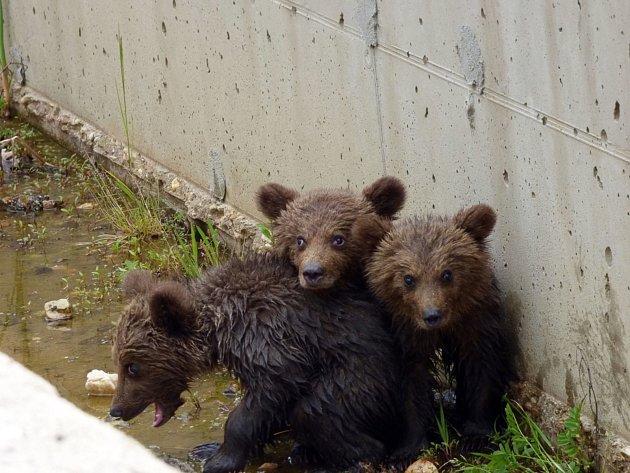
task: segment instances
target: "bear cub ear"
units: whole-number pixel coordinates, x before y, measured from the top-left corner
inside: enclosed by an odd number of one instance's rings
[[[276,183],[268,183],[259,187],[259,188],[256,194],[256,202],[258,210],[269,218],[274,219],[278,218],[283,210],[285,210],[289,203],[294,200],[299,196],[299,192]]]
[[[485,204],[479,204],[460,210],[454,217],[455,225],[471,235],[477,242],[483,242],[491,233],[496,223],[497,216],[495,211],[489,206]]]
[[[138,295],[142,295],[147,293],[155,286],[156,280],[152,273],[146,270],[135,270],[128,272],[122,284],[123,294],[128,301]]]
[[[195,307],[193,298],[189,290],[181,284],[173,281],[167,281],[159,284],[149,296],[149,305],[152,321],[157,328],[164,331],[167,335],[175,337],[184,336],[192,331],[194,327]]]
[[[366,200],[370,202],[379,216],[388,218],[392,218],[395,214],[401,210],[405,202],[406,196],[406,192],[404,186],[400,180],[394,177],[386,176],[377,180],[373,183],[365,188],[362,193]]]

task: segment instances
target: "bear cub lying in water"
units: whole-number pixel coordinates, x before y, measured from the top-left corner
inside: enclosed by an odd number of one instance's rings
[[[171,281],[159,282],[149,272],[130,272],[124,284],[125,292],[130,301],[122,313],[114,335],[113,360],[117,366],[119,381],[110,412],[112,416],[128,420],[138,415],[151,403],[155,404],[154,427],[168,421],[183,402],[180,396],[193,378],[210,370],[219,363],[229,368],[240,379],[243,389],[242,401],[230,414],[225,425],[223,444],[204,463],[204,472],[223,473],[242,470],[251,454],[270,440],[273,434],[289,425],[300,448],[321,465],[338,468],[349,468],[361,461],[383,462],[398,441],[401,419],[398,395],[401,378],[399,361],[386,316],[377,305],[360,293],[335,290],[323,297],[300,287],[295,269],[288,260],[272,255],[257,255],[244,261],[234,260],[219,268],[210,270],[188,286]]]

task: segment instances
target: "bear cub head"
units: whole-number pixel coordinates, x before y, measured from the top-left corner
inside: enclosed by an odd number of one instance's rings
[[[208,363],[199,347],[203,347],[203,338],[195,328],[195,306],[193,298],[186,287],[173,281],[159,282],[147,271],[133,271],[128,274],[123,284],[123,291],[130,301],[125,308],[114,333],[112,356],[118,372],[118,381],[110,412],[111,416],[128,420],[137,416],[151,403],[155,403],[154,427],[159,427],[168,421],[182,404],[181,393],[187,389],[190,380],[200,364]]]
[[[492,263],[487,247],[487,239],[496,224],[496,213],[490,206],[480,204],[463,209],[452,217],[434,216],[414,217],[396,223],[391,231],[383,240],[373,255],[367,267],[368,283],[376,296],[388,305],[394,316],[400,318],[417,330],[459,330],[460,324],[466,324],[467,314],[475,313],[475,308],[485,305],[496,293]]]
[[[304,289],[323,290],[348,283],[362,284],[364,266],[368,258],[388,231],[396,214],[403,206],[405,199],[405,190],[401,181],[393,177],[383,177],[366,187],[360,194],[344,189],[317,189],[303,194],[276,183],[268,183],[260,187],[257,193],[257,207],[263,214],[273,220],[274,250],[287,257],[297,269],[300,284]]]

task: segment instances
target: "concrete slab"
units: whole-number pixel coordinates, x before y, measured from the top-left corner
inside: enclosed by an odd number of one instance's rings
[[[148,450],[136,441],[103,422],[85,413],[61,397],[53,386],[4,354],[0,353],[0,425],[0,471],[16,473],[23,472],[47,471],[63,473],[77,473],[91,471],[118,473],[172,473],[177,471],[158,459]]]

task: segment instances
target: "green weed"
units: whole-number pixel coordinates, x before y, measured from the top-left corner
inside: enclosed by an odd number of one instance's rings
[[[262,223],[257,223],[256,226],[264,237],[271,242],[273,242],[273,236],[272,232],[266,225]]]
[[[159,196],[145,196],[142,190],[134,192],[121,180],[109,171],[101,171],[94,167],[94,175],[95,195],[99,209],[104,219],[125,237],[148,238],[161,235],[163,230],[161,219],[163,212],[160,202]]]
[[[542,472],[557,473],[581,473],[590,471],[591,463],[588,457],[580,420],[581,404],[572,408],[565,422],[564,430],[558,435],[558,447],[554,446],[549,438],[538,425],[522,408],[518,403],[512,401],[506,404],[505,415],[506,413],[507,431],[498,438],[498,448],[493,452],[486,454],[476,454],[476,459],[466,460],[452,459],[450,464],[454,467],[453,471],[464,472],[478,472],[483,473],[508,472],[538,473]]]
[[[209,220],[206,224],[209,236],[206,235],[206,234],[200,226],[195,225],[197,232],[201,238],[201,245],[203,254],[207,262],[212,266],[219,266],[221,263],[220,250],[220,243],[218,237],[218,230]]]
[[[438,430],[440,436],[441,442],[438,446],[438,450],[444,453],[448,457],[452,457],[453,449],[456,444],[455,439],[451,435],[450,429],[446,419],[443,404],[444,403],[440,402],[439,409],[439,415],[436,419]]]
[[[117,280],[122,283],[126,275],[129,271],[144,269],[149,269],[149,267],[144,263],[136,259],[132,260],[126,259],[121,266],[117,267],[116,270]]]
[[[175,257],[180,263],[183,270],[186,275],[191,278],[195,278],[199,276],[202,270],[205,265],[217,266],[221,265],[220,243],[218,237],[218,232],[211,222],[207,223],[208,234],[207,235],[199,225],[192,224],[190,228],[190,243],[186,242],[182,235],[176,234],[178,244],[170,249]]]
[[[88,275],[81,271],[79,271],[75,280],[74,288],[70,291],[77,302],[75,305],[85,313],[91,313],[95,307],[99,307],[103,302],[116,300],[119,296],[117,290],[119,283],[115,276],[115,273],[110,270],[107,265],[99,266],[98,264],[92,272]],[[69,289],[69,283],[66,278],[62,278],[66,290]]]
[[[452,435],[446,417],[442,401],[440,401],[438,414],[435,418],[436,423],[440,439],[439,442],[434,442],[425,450],[421,453],[420,458],[426,460],[428,460],[435,464],[445,464],[445,471],[452,471],[449,467],[448,460],[453,457],[457,441]]]
[[[124,52],[123,39],[119,28],[117,36],[116,36],[119,48],[119,57],[121,86],[121,91],[116,83],[116,88],[119,107],[124,132],[126,140],[128,166],[129,164],[130,168],[132,164],[131,151],[131,138],[133,134],[133,122],[128,113],[127,106],[126,83],[125,79]]]

